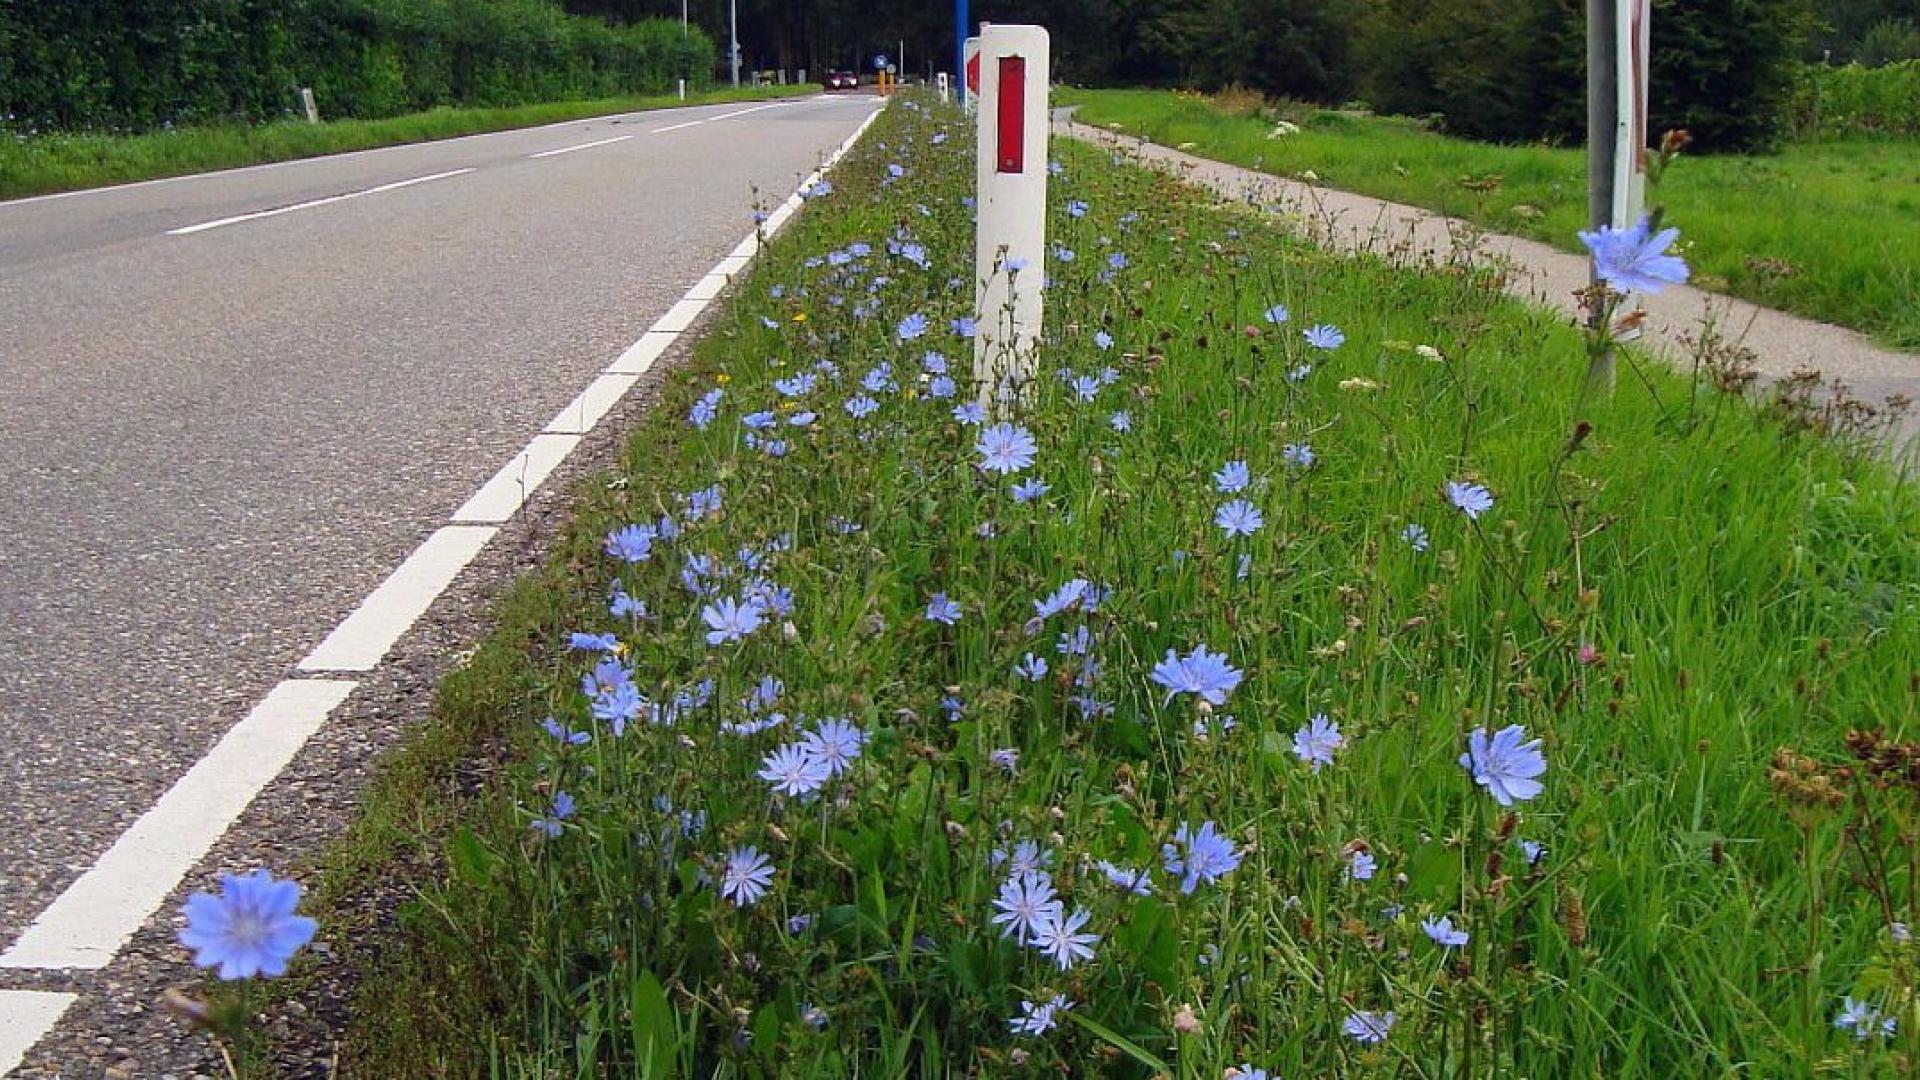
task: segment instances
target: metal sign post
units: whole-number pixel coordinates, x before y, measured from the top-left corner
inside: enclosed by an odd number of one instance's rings
[[[1047,111],[1051,51],[1047,31],[1038,25],[984,25],[978,46],[979,100],[976,128],[976,321],[974,373],[983,404],[990,409],[1014,398],[1033,378],[1036,348],[1042,325],[1047,178]]]
[[[952,58],[955,62],[953,81],[957,87],[964,86],[967,60],[966,45],[970,23],[969,12],[969,0],[954,0],[954,47]],[[956,93],[963,104],[965,91],[956,87]]]

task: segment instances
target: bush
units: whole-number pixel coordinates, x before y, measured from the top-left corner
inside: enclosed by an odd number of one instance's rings
[[[55,5],[0,0],[0,108],[14,125],[31,130],[145,130],[176,123],[272,120],[295,112],[297,87],[312,86],[325,115],[374,118],[443,105],[506,105],[663,92],[684,76],[697,89],[708,81],[715,46],[704,34],[663,19],[616,27],[597,19],[569,16],[550,0],[70,0]]]
[[[1861,40],[1858,61],[1870,67],[1886,65],[1920,58],[1920,23],[1912,19],[1890,18],[1877,23]]]
[[[1920,136],[1920,61],[1909,61],[1872,69],[1856,64],[1841,67],[1805,66],[1798,73],[1791,111],[1791,126],[1796,137],[1863,135]]]

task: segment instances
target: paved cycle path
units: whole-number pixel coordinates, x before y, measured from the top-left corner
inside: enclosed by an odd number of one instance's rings
[[[1571,319],[1580,316],[1575,295],[1589,283],[1589,260],[1537,241],[1501,234],[1479,233],[1463,221],[1420,208],[1317,186],[1201,157],[1112,130],[1073,121],[1067,108],[1054,112],[1055,131],[1133,155],[1146,164],[1205,187],[1226,198],[1297,213],[1315,242],[1340,251],[1373,253],[1418,264],[1428,260],[1443,264],[1459,254],[1465,237],[1481,255],[1494,257],[1517,269],[1506,286],[1509,294],[1559,310]],[[1641,344],[1680,362],[1693,354],[1688,339],[1699,334],[1704,320],[1711,318],[1724,336],[1754,351],[1756,369],[1763,378],[1776,381],[1808,368],[1847,385],[1856,396],[1877,404],[1898,395],[1920,404],[1920,356],[1884,348],[1857,331],[1801,317],[1691,286],[1679,286],[1639,300],[1647,313]],[[1909,411],[1894,438],[1907,445],[1920,433],[1920,412]]]

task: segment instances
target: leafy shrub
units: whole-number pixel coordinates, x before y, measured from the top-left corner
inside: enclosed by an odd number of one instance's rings
[[[1861,40],[1858,61],[1870,67],[1882,66],[1903,61],[1920,59],[1920,23],[1912,19],[1889,18],[1875,25]]]
[[[1793,133],[1801,137],[1859,135],[1920,135],[1920,61],[1908,61],[1876,68],[1854,64],[1838,67],[1811,65],[1802,68],[1796,81],[1791,111]]]

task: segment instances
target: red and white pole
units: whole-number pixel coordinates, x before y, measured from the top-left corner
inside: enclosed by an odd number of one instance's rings
[[[979,39],[976,190],[976,325],[974,371],[983,402],[989,409],[1015,396],[1033,380],[1036,348],[1042,325],[1047,179],[1047,114],[1050,74],[1049,33],[1039,25],[984,25]]]

